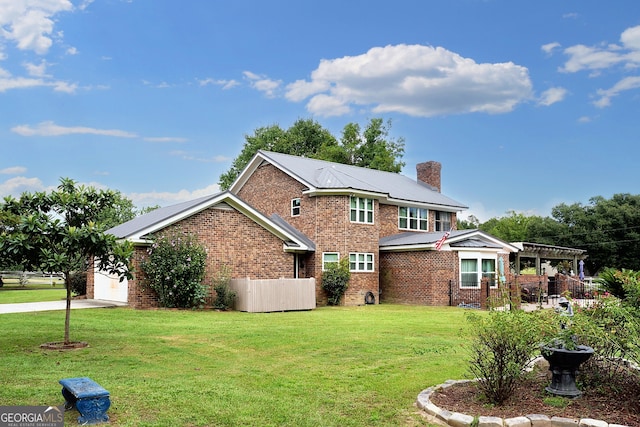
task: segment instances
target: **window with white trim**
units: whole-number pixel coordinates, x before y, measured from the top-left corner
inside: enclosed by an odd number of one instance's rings
[[[301,199],[299,198],[295,198],[291,200],[291,215],[292,217],[297,216],[299,216],[301,211]]]
[[[451,229],[451,213],[449,212],[435,211],[435,231],[447,231]]]
[[[350,196],[350,218],[351,222],[364,223],[368,223],[372,224],[374,222],[373,209],[374,204],[373,199]]]
[[[460,266],[460,288],[480,288],[482,279],[487,279],[490,287],[494,288],[497,287],[496,274],[496,258],[487,254],[475,253],[461,253]]]
[[[332,263],[337,264],[339,261],[339,253],[335,252],[323,252],[322,257],[322,271],[326,271],[328,264]]]
[[[401,207],[398,208],[398,225],[399,229],[413,230],[428,231],[428,210],[423,208],[409,207]]]
[[[374,272],[374,253],[349,253],[349,267],[351,272]]]

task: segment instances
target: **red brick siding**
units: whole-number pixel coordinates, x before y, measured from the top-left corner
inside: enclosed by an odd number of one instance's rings
[[[232,278],[249,277],[253,279],[262,279],[286,277],[293,278],[293,254],[283,252],[282,241],[244,215],[232,209],[209,208],[165,229],[165,233],[176,228],[187,234],[193,234],[207,249],[206,269],[204,283],[208,285],[223,265],[230,267]],[[157,299],[152,291],[140,285],[144,277],[139,268],[139,263],[142,256],[146,255],[146,249],[138,248],[134,259],[136,276],[135,280],[129,282],[129,305],[135,308],[145,308],[157,306]]]
[[[238,196],[266,215],[276,213],[316,243],[316,253],[307,255],[305,263],[307,277],[317,277],[317,301],[319,305],[326,304],[326,295],[321,286],[322,252],[339,252],[342,258],[353,252],[373,253],[375,264],[373,273],[352,273],[349,287],[345,295],[344,303],[348,305],[363,304],[366,292],[371,290],[377,298],[378,292],[378,244],[380,232],[379,204],[374,202],[374,224],[363,224],[351,223],[349,217],[350,207],[348,195],[337,195],[310,197],[303,194],[304,186],[272,165],[264,164],[256,170],[238,193]],[[297,217],[291,217],[290,210],[291,198],[301,197],[301,214]]]
[[[449,280],[457,280],[458,270],[458,261],[457,252],[443,251],[416,251],[414,252],[382,252],[380,261],[381,277],[381,302],[430,305],[436,306],[449,305]]]

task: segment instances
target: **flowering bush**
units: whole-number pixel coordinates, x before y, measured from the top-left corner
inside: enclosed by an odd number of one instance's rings
[[[207,288],[202,284],[205,271],[206,250],[193,236],[176,232],[172,234],[159,236],[147,251],[147,256],[141,261],[141,268],[146,277],[146,284],[157,293],[159,302],[162,307],[177,308],[189,308],[202,306],[205,300]]]

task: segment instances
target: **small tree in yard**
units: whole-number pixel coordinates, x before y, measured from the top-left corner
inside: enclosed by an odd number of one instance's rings
[[[198,242],[194,236],[175,231],[175,232],[159,236],[147,251],[147,255],[141,263],[141,268],[146,277],[146,282],[150,288],[156,292],[161,306],[171,308],[192,308],[204,305],[207,292],[202,282],[205,273],[206,249]]]
[[[350,279],[349,261],[346,257],[337,262],[328,263],[322,273],[322,288],[327,292],[328,304],[331,305],[339,305],[341,299],[348,287],[348,283]]]
[[[104,233],[104,226],[95,220],[102,211],[110,207],[116,199],[116,192],[77,185],[75,181],[64,177],[57,189],[51,192],[23,193],[20,198],[6,197],[0,207],[1,217],[4,223],[0,227],[0,258],[7,262],[22,266],[25,270],[38,270],[47,273],[63,273],[66,289],[66,309],[64,339],[64,345],[71,344],[69,333],[72,287],[71,280],[74,273],[93,273],[94,264],[101,271],[119,276],[121,280],[132,277],[128,267],[133,248],[129,243],[116,241],[115,236]]]

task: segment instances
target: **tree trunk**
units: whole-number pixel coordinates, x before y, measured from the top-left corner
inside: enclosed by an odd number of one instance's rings
[[[67,272],[65,272],[66,299],[65,327],[64,334],[64,344],[70,344],[70,323],[71,301],[71,287],[70,274]]]

